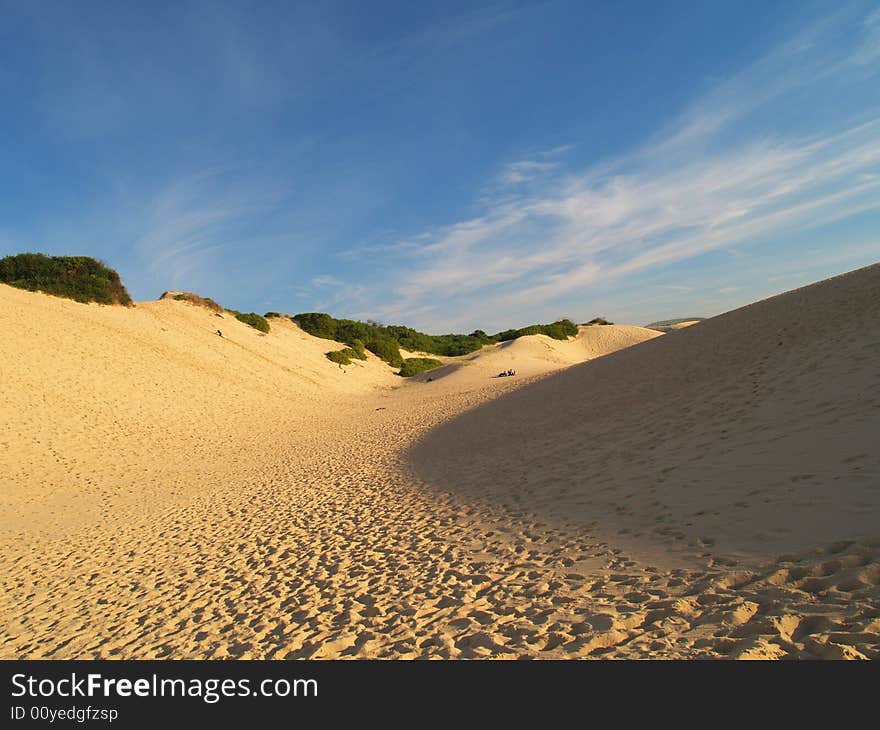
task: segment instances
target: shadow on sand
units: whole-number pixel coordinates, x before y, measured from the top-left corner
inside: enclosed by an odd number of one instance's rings
[[[880,521],[880,499],[870,460],[877,461],[870,424],[880,403],[871,344],[880,340],[878,289],[880,266],[873,266],[758,303],[563,371],[482,405],[433,430],[407,453],[414,477],[436,489],[487,502],[553,525],[588,529],[617,544],[653,546],[705,558],[713,553],[767,558],[784,551],[874,533]]]

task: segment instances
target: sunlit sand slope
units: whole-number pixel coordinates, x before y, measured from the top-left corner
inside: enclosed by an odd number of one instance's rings
[[[544,335],[530,335],[483,348],[471,354],[454,358],[443,358],[446,362],[443,367],[422,374],[414,378],[414,382],[442,382],[444,388],[458,390],[479,385],[485,385],[487,380],[509,369],[515,370],[518,378],[542,375],[593,359],[662,335],[660,332],[644,328],[624,325],[608,325],[604,326],[579,326],[577,336],[565,341],[557,340]]]

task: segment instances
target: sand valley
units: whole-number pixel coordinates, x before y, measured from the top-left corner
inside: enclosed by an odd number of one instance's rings
[[[875,265],[669,332],[619,325],[583,327],[566,343],[536,334],[445,361],[442,368],[405,380],[373,355],[344,368],[323,357],[336,344],[310,336],[289,320],[274,318],[268,334],[184,301],[139,302],[133,307],[89,305],[0,285],[0,626],[0,657],[11,658],[879,658],[880,642],[880,265]],[[518,371],[515,378],[493,377],[508,367]]]

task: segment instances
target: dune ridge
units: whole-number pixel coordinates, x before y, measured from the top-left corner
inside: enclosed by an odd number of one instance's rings
[[[867,445],[877,420],[878,266],[874,266],[724,315],[668,337],[640,328],[588,327],[567,343],[534,336],[472,354],[439,380],[407,382],[374,356],[341,369],[323,356],[341,345],[309,336],[291,322],[274,318],[268,335],[184,301],[165,300],[123,309],[86,305],[0,286],[0,475],[1,657],[6,658],[388,658],[767,657],[876,658],[880,653],[877,456]],[[781,510],[792,513],[788,532],[777,532]],[[745,453],[755,454],[742,479],[735,475]],[[508,366],[522,374],[514,379],[491,377]]]

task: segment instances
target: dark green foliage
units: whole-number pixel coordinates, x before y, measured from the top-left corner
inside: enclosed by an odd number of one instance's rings
[[[222,312],[223,310],[222,306],[214,300],[210,298],[200,296],[196,294],[188,292],[182,292],[173,295],[172,299],[179,301],[187,301],[193,304],[204,307],[216,312]],[[164,299],[169,292],[165,292],[162,297]]]
[[[404,326],[387,326],[384,330],[405,350],[448,356],[455,356],[469,353],[479,349],[487,344],[491,344],[494,340],[484,333],[468,335],[456,334],[428,335]]]
[[[496,334],[495,337],[498,342],[502,342],[511,340],[516,339],[519,335],[519,330],[509,329],[510,330],[503,331]]]
[[[97,302],[105,304],[131,304],[131,299],[115,270],[109,268],[99,261],[89,257],[48,256],[38,253],[24,253],[0,259],[0,282],[31,291],[41,291],[47,294],[74,299],[79,302]]]
[[[329,361],[342,365],[347,365],[351,364],[351,356],[354,351],[350,348],[346,348],[336,351],[330,351],[324,354]]]
[[[577,327],[570,319],[562,319],[551,324],[541,325],[534,325],[515,330],[509,330],[499,333],[494,336],[494,341],[507,341],[515,339],[522,336],[541,334],[559,340],[565,340],[569,337],[577,335]]]
[[[411,377],[425,371],[439,367],[443,364],[436,359],[426,358],[408,358],[403,361],[403,364],[398,374],[403,377]]]
[[[365,346],[362,341],[357,339],[352,342],[352,347],[348,347],[341,350],[328,352],[324,354],[330,361],[343,365],[347,365],[351,364],[352,359],[366,360],[367,356],[365,350]]]
[[[331,361],[343,365],[349,365],[353,359],[366,360],[367,358],[366,354],[363,349],[349,348],[344,348],[344,349],[325,353],[325,356]]]
[[[542,334],[562,340],[577,334],[577,326],[567,319],[546,325],[536,325],[518,330],[508,330],[493,336],[478,329],[469,335],[457,334],[429,335],[404,326],[386,326],[372,321],[364,322],[334,318],[324,313],[304,313],[295,315],[293,319],[304,331],[315,336],[338,341],[351,346],[357,339],[367,344],[366,348],[393,366],[402,368],[403,360],[400,354],[400,348],[413,352],[421,352],[445,356],[455,356],[467,354],[487,345],[529,334]]]
[[[231,313],[240,321],[247,324],[256,329],[267,334],[270,330],[270,326],[267,320],[262,316],[256,313],[244,313],[234,310],[228,309],[227,312]]]
[[[306,332],[314,336],[326,339],[335,339],[336,325],[337,321],[328,314],[320,313],[304,313],[295,315],[292,319]]]
[[[357,343],[394,367],[400,367],[402,363],[398,342],[390,336],[385,327],[380,324],[372,322],[368,323],[344,319],[336,319],[324,313],[302,313],[294,316],[293,320],[305,331],[314,336],[338,341],[354,347]]]
[[[271,312],[267,312],[263,315],[265,319],[274,318],[279,318],[283,317],[283,315],[277,312],[269,311]]]
[[[403,364],[403,359],[400,353],[398,343],[392,339],[376,336],[366,341],[366,348],[370,351],[393,367],[401,367]]]
[[[365,346],[364,342],[359,339],[354,339],[351,345],[352,349],[357,353],[358,359],[366,360]]]
[[[603,317],[596,317],[585,324],[588,325],[611,325],[614,323],[607,320]]]

